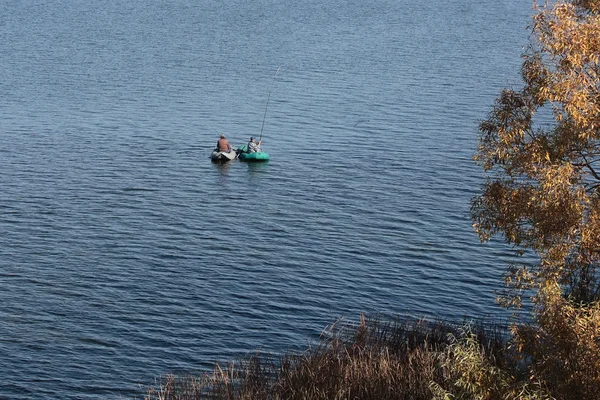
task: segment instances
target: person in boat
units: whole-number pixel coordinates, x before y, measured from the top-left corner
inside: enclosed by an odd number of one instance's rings
[[[262,142],[263,141],[256,142],[254,137],[251,137],[249,142],[247,148],[248,153],[253,153],[262,151],[261,147],[260,146]]]
[[[217,143],[217,150],[220,152],[231,152],[231,146],[229,142],[226,138],[224,134],[221,134],[219,139]]]

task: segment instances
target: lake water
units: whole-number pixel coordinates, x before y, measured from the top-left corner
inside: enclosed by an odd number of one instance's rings
[[[499,242],[480,244],[470,225],[469,203],[483,181],[482,172],[471,160],[477,145],[477,123],[486,117],[500,89],[519,83],[520,54],[526,42],[531,5],[528,1],[354,0],[328,2],[275,0],[209,2],[205,0],[22,0],[0,5],[0,134],[0,399],[114,399],[138,397],[160,374],[194,372],[257,350],[278,353],[312,344],[326,326],[341,317],[353,322],[361,312],[451,319],[503,317],[494,301],[511,250]],[[260,136],[269,92],[270,97],[261,137],[272,161],[259,166],[235,161],[226,166],[213,165],[208,157],[220,133],[225,133],[234,146],[245,144],[250,135]]]

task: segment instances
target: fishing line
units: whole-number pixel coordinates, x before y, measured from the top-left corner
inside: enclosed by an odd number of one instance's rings
[[[280,65],[277,70],[272,83],[268,95],[267,101],[266,103],[264,115],[261,129],[259,141],[263,140],[262,139],[263,132],[265,120],[271,92],[275,83],[277,75],[280,69]]]

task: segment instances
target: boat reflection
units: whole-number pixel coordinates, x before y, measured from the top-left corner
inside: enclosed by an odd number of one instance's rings
[[[232,165],[233,161],[229,161],[231,162],[219,163],[212,163],[215,167],[221,174],[222,175],[227,175]]]
[[[269,162],[267,161],[268,162],[252,163],[246,163],[248,166],[248,171],[250,175],[254,175],[259,174],[265,172],[268,168]]]

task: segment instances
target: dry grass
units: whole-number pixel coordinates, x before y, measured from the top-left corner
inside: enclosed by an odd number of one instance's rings
[[[198,376],[167,376],[146,394],[145,400],[194,400],[198,399],[241,400],[326,400],[358,399],[365,400],[425,399],[533,400],[554,399],[575,400],[596,399],[600,388],[599,305],[589,306],[584,316],[576,313],[577,309],[565,303],[559,308],[546,310],[536,325],[515,327],[515,337],[498,324],[469,325],[413,320],[383,322],[379,319],[366,320],[363,316],[358,326],[335,324],[322,335],[322,342],[301,354],[288,354],[277,358],[259,354],[224,366],[217,364],[213,372]]]
[[[433,397],[432,382],[446,382],[451,374],[443,367],[445,350],[460,331],[459,326],[449,323],[418,320],[399,321],[383,323],[376,319],[368,321],[362,317],[358,326],[335,324],[325,332],[321,343],[302,354],[289,354],[276,359],[258,354],[245,360],[231,363],[225,368],[217,364],[213,372],[200,377],[165,377],[157,388],[150,389],[145,400],[244,399],[301,399],[305,400],[328,399],[429,399]],[[501,353],[504,341],[501,332],[478,327],[474,336],[481,343],[485,343],[486,352],[490,354]],[[444,390],[449,385],[435,386]],[[495,355],[496,360],[503,359]]]

